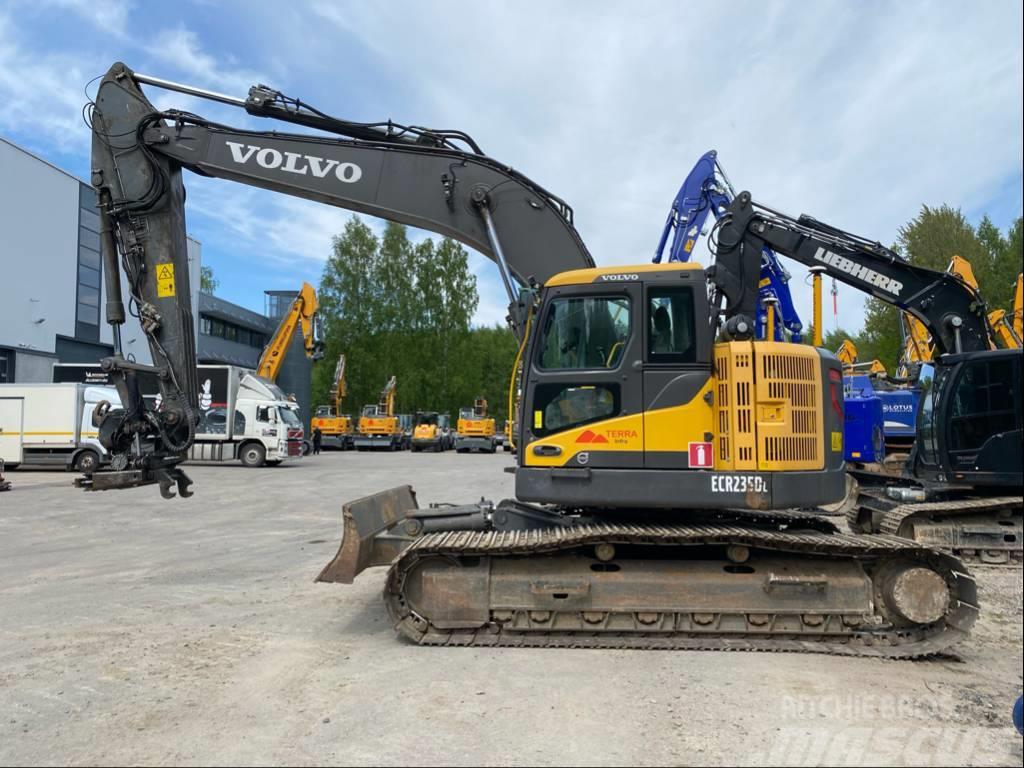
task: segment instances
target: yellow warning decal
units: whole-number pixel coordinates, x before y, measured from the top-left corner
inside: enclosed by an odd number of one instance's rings
[[[694,247],[695,243],[695,239],[688,239],[685,243],[684,248],[685,253],[691,253]]]
[[[162,298],[175,296],[174,265],[169,263],[157,265],[157,295]]]
[[[543,412],[540,410],[534,410],[534,428],[539,429],[543,427]]]
[[[843,432],[832,431],[831,434],[831,448],[833,452],[841,452],[843,449]]]
[[[759,288],[762,288],[767,287],[771,285],[771,281],[770,278],[764,278],[760,280],[759,284]]]

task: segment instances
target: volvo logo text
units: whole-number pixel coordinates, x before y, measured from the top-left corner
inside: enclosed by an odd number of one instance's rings
[[[600,279],[603,281],[635,281],[639,280],[639,275],[635,273],[619,273],[615,274],[600,275]]]
[[[246,164],[253,160],[263,168],[302,175],[310,175],[317,178],[323,178],[332,173],[342,183],[354,183],[359,181],[362,175],[362,169],[357,164],[292,152],[282,151],[272,148],[227,141],[233,161],[239,164]]]

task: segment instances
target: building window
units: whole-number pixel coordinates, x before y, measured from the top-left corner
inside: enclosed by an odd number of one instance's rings
[[[252,347],[262,349],[265,345],[264,337],[262,333],[250,330],[241,326],[204,315],[200,315],[199,328],[201,334],[220,338]]]
[[[99,216],[96,209],[97,198],[94,189],[82,184],[80,190],[76,324],[76,338],[82,341],[99,342],[99,310],[102,285],[99,230]]]
[[[0,383],[12,383],[14,380],[14,352],[11,350],[0,349]]]

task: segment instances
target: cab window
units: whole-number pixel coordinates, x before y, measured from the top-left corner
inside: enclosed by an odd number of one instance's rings
[[[648,290],[648,327],[647,358],[650,363],[696,363],[694,300],[692,287],[675,287],[673,288],[656,288]]]
[[[609,418],[618,413],[620,409],[619,397],[620,393],[618,384],[602,385],[567,385],[553,384],[538,384],[536,392],[533,433],[540,437],[556,432]]]
[[[978,449],[993,435],[1000,432],[1020,428],[1013,396],[1014,371],[1012,359],[1003,359],[994,361],[978,360],[966,364],[956,387],[953,403],[950,435],[952,451]]]
[[[630,301],[626,296],[560,297],[552,301],[545,318],[538,362],[539,368],[547,370],[584,369],[614,369],[621,362],[631,330]]]

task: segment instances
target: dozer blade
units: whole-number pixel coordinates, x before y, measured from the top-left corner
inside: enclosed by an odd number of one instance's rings
[[[352,583],[357,575],[367,568],[391,563],[395,557],[407,548],[412,541],[412,537],[389,532],[404,521],[409,513],[418,509],[415,494],[410,485],[404,485],[350,502],[343,506],[343,537],[338,552],[316,578],[316,582]]]

